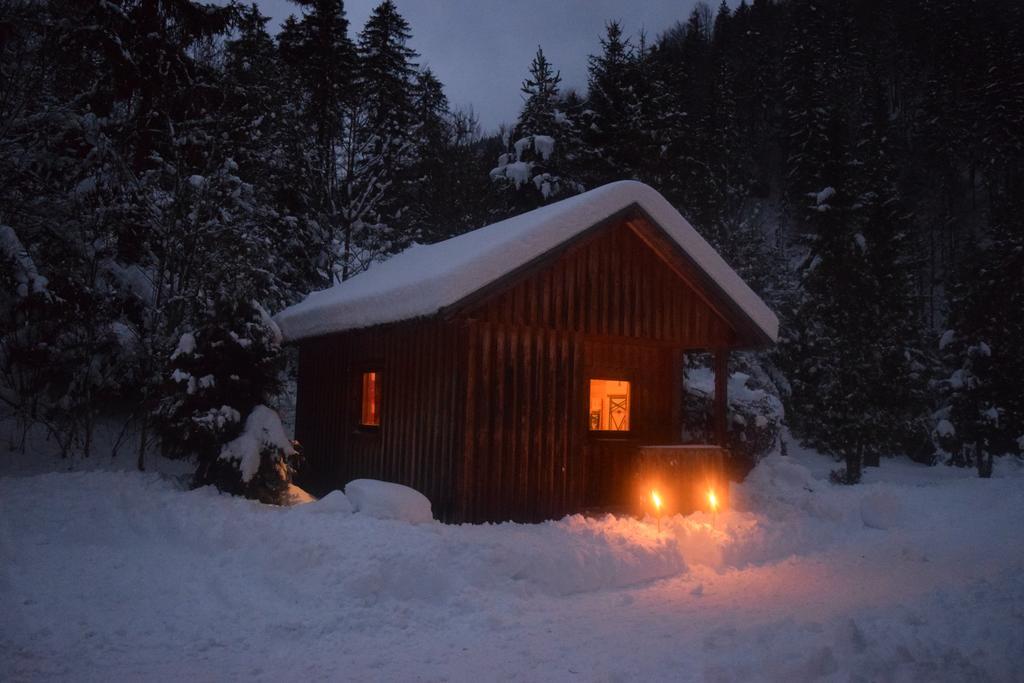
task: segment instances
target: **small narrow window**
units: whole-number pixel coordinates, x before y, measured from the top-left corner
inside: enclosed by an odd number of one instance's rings
[[[363,372],[362,377],[361,412],[360,426],[377,427],[380,425],[380,418],[379,407],[380,401],[379,376],[377,372]]]
[[[625,432],[630,430],[630,415],[631,405],[630,382],[625,380],[611,379],[591,379],[589,390],[589,427],[591,431],[620,431]]]

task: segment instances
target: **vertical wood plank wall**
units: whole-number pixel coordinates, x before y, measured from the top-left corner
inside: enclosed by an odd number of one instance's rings
[[[586,460],[579,444],[586,412],[575,408],[587,400],[578,381],[582,362],[582,345],[575,334],[556,330],[523,328],[490,323],[471,324],[467,424],[459,517],[467,521],[502,520],[532,521],[559,516],[578,507],[587,483]]]
[[[628,221],[623,221],[570,248],[552,264],[481,304],[467,314],[481,321],[580,332],[591,335],[621,337],[670,343],[681,348],[709,348],[731,344],[732,331],[728,324],[638,236]]]
[[[460,441],[465,413],[465,339],[458,323],[412,322],[301,341],[296,416],[296,436],[303,447],[305,462],[296,479],[300,485],[319,495],[357,478],[373,478],[404,484],[421,491],[431,500],[436,517],[452,519],[456,481],[456,456],[461,453]],[[360,373],[372,370],[379,372],[381,385],[380,428],[374,429],[359,428]]]

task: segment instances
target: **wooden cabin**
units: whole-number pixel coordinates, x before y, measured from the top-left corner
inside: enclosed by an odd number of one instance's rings
[[[614,183],[433,245],[418,245],[334,287],[314,294],[276,316],[286,339],[299,345],[296,437],[304,447],[305,463],[297,482],[318,495],[360,477],[386,480],[414,487],[431,500],[436,517],[446,521],[536,521],[590,509],[623,507],[635,502],[653,462],[670,463],[686,476],[695,463],[720,463],[726,416],[726,366],[729,350],[764,348],[776,339],[778,319],[664,198],[642,183]],[[717,379],[714,409],[719,444],[681,444],[684,353],[714,352]]]

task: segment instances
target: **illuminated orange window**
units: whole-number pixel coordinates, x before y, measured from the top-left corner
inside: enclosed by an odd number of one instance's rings
[[[589,427],[591,431],[630,431],[630,412],[631,406],[630,381],[611,379],[591,379],[589,387]]]
[[[379,382],[378,373],[374,372],[363,372],[362,377],[361,414],[360,423],[363,426],[379,426],[380,422],[379,406],[380,398]]]

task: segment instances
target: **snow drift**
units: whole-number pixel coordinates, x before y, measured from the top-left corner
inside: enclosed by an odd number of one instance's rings
[[[515,678],[781,680],[869,678],[899,680],[1020,680],[1024,674],[1024,564],[1018,518],[1024,503],[1024,477],[1004,462],[991,481],[959,471],[892,462],[868,471],[862,487],[836,487],[826,483],[831,461],[794,450],[795,457],[767,457],[731,495],[734,511],[664,519],[661,534],[652,520],[573,517],[543,524],[449,525],[382,519],[358,512],[342,491],[289,509],[219,494],[212,487],[186,492],[171,479],[134,472],[76,472],[0,478],[0,680],[255,679],[331,678],[339,671],[363,680]]]

